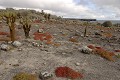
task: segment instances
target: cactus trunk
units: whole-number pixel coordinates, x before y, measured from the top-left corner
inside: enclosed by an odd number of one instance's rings
[[[85,28],[84,37],[86,37],[87,33],[87,25]]]
[[[28,29],[24,29],[25,36],[26,38],[30,38],[29,34],[29,30]]]
[[[25,35],[26,38],[30,38],[29,33],[30,29],[31,28],[27,26],[29,25],[23,25],[23,27]]]
[[[9,25],[10,29],[10,37],[12,42],[16,41],[15,40],[15,27],[13,22],[10,27]]]
[[[5,13],[4,13],[3,17],[4,15],[5,19],[7,24],[8,24],[10,32],[10,37],[12,42],[16,41],[15,40],[15,24],[16,18],[16,14],[11,12],[7,12]]]

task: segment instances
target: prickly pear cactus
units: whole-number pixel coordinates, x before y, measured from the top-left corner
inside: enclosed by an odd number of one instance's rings
[[[84,22],[83,24],[85,27],[84,33],[84,37],[86,37],[87,33],[88,26],[90,26],[90,23],[88,22]]]
[[[12,42],[16,41],[15,40],[15,25],[16,17],[16,13],[12,12],[6,12],[3,14],[4,20],[6,20],[7,25],[8,24],[10,31],[10,37]]]
[[[24,30],[25,36],[26,38],[30,38],[29,34],[31,27],[31,20],[27,17],[25,18],[21,18],[20,22],[22,25]]]

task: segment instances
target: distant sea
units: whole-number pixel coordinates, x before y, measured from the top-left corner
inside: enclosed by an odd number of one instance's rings
[[[97,22],[102,23],[104,23],[106,21],[110,21],[114,24],[119,23],[120,25],[120,20],[97,20]],[[81,20],[78,18],[65,18],[63,19],[75,20]],[[92,22],[94,22],[93,20]],[[96,22],[96,21],[95,20],[95,22]]]
[[[102,23],[106,21],[110,21],[114,24],[119,23],[120,25],[120,20],[96,20],[100,23]]]

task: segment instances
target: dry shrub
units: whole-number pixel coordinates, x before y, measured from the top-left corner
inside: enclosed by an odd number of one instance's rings
[[[119,54],[115,56],[118,58],[120,58],[120,54]]]
[[[13,78],[13,80],[38,80],[36,75],[31,74],[27,73],[22,73],[24,72],[16,74]]]
[[[112,22],[110,21],[105,21],[102,25],[105,27],[112,27]]]

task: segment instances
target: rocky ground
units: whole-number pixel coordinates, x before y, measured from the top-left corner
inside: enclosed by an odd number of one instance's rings
[[[53,74],[53,78],[50,80],[69,80],[66,78],[56,77],[55,74],[55,70],[56,68],[61,66],[65,66],[69,67],[82,74],[83,74],[83,78],[81,79],[74,79],[77,80],[120,80],[120,59],[114,56],[115,61],[113,62],[103,58],[101,56],[92,54],[86,54],[82,53],[80,49],[84,46],[86,46],[90,44],[103,47],[105,49],[109,51],[111,51],[115,53],[115,55],[120,54],[118,51],[117,53],[113,50],[120,49],[120,28],[115,28],[107,29],[109,28],[91,27],[89,26],[87,30],[87,37],[83,37],[85,27],[78,25],[74,25],[55,23],[40,23],[38,24],[33,24],[32,29],[31,27],[30,35],[31,39],[25,39],[23,30],[22,29],[18,29],[18,26],[16,26],[16,35],[20,37],[19,38],[20,45],[19,44],[15,47],[11,47],[9,51],[0,50],[0,80],[12,80],[13,76],[16,74],[20,72],[26,72],[39,75],[41,73],[39,72],[44,72],[46,71],[52,74]],[[52,39],[54,44],[46,44],[46,43],[39,40],[34,40],[34,32],[41,28],[45,28],[42,30],[49,33],[54,36],[53,37]],[[2,24],[1,23],[2,27],[0,28],[0,32],[9,32],[9,27]],[[72,37],[76,39],[75,43],[68,40]],[[1,46],[4,42],[5,45],[6,43],[7,42],[1,41],[0,42]],[[4,38],[2,35],[0,38]],[[8,45],[12,45],[8,43],[7,44]],[[73,79],[68,79],[71,80]]]

